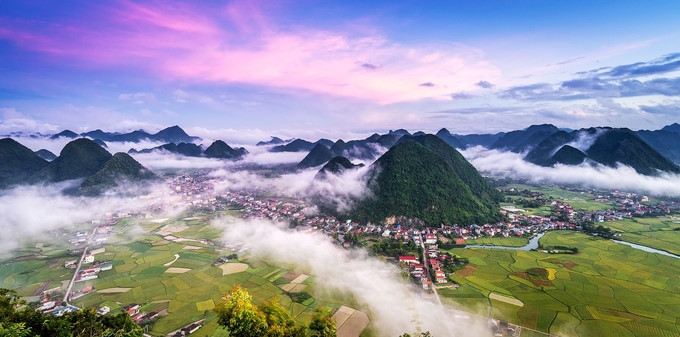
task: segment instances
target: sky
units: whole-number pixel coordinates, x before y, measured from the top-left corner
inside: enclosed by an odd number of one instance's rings
[[[317,1],[131,1],[125,0],[56,2],[25,0],[0,1],[0,134],[16,131],[52,133],[68,128],[78,132],[100,128],[109,131],[128,131],[142,128],[152,132],[175,124],[196,135],[244,132],[275,135],[284,131],[324,134],[369,133],[399,128],[433,131],[443,127],[460,134],[507,131],[545,122],[568,128],[603,126],[656,129],[678,121],[680,114],[680,26],[677,19],[680,3],[675,1]]]

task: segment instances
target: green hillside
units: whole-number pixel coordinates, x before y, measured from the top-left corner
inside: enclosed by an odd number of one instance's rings
[[[159,179],[154,173],[144,167],[129,155],[125,153],[116,153],[110,160],[105,163],[101,170],[100,170],[93,175],[86,178],[75,193],[85,195],[98,195],[106,190],[117,186],[121,183],[136,183],[152,181]]]
[[[497,194],[488,192],[492,189],[488,184],[476,184],[469,186],[461,177],[471,181],[474,176],[478,174],[474,168],[457,162],[456,158],[441,156],[449,151],[429,143],[430,139],[422,140],[436,150],[429,149],[415,141],[408,141],[394,146],[372,165],[368,185],[373,195],[357,203],[352,213],[352,217],[364,221],[381,221],[392,215],[400,215],[419,218],[432,225],[443,223],[485,223],[500,218],[497,207],[490,208],[488,200],[483,200],[476,195]],[[444,143],[439,138],[432,136],[440,142]]]
[[[31,177],[31,181],[35,182],[42,181],[56,182],[67,180],[87,177],[94,174],[101,169],[104,165],[112,156],[110,153],[90,139],[82,138],[70,142],[63,148],[58,158],[49,163],[41,170]]]
[[[30,176],[47,166],[48,162],[40,157],[30,149],[10,138],[0,139],[0,189],[11,185],[25,182]]]

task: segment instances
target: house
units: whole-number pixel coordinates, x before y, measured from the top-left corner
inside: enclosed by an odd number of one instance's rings
[[[138,313],[133,316],[132,315],[132,320],[136,323],[138,324],[141,323],[146,315],[145,313]]]
[[[191,334],[195,332],[202,327],[202,324],[200,323],[193,323],[183,329],[187,334]]]
[[[90,254],[86,255],[83,262],[86,263],[93,263],[94,261],[94,255]]]
[[[105,315],[110,312],[110,308],[107,306],[102,306],[104,307],[100,307],[97,311],[97,314],[101,315]]]
[[[41,306],[36,309],[39,311],[46,311],[51,309],[55,307],[56,306],[56,302],[54,301],[46,301],[48,302],[44,302]]]
[[[400,264],[402,262],[407,264],[414,264],[419,262],[415,256],[399,256],[399,260]]]
[[[127,313],[131,316],[133,316],[139,313],[140,305],[136,304],[131,304],[123,309],[123,311]]]
[[[66,261],[64,265],[66,269],[75,269],[77,265],[78,260],[68,260],[70,261]]]
[[[425,243],[428,244],[436,244],[437,242],[437,238],[436,234],[427,234],[425,237]]]

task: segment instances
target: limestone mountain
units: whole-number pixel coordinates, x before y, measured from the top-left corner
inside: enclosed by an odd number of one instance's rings
[[[230,159],[237,159],[245,156],[248,152],[245,148],[241,147],[237,148],[232,148],[225,142],[221,140],[218,140],[214,142],[203,152],[205,156],[209,158]]]
[[[350,170],[355,168],[364,167],[364,164],[354,164],[348,159],[344,157],[340,156],[336,156],[326,163],[316,174],[315,179],[324,179],[329,174],[339,174],[347,170]]]
[[[299,163],[298,162],[297,168],[304,169],[318,166],[322,165],[326,163],[333,158],[333,154],[329,148],[322,144],[318,142],[305,158]]]
[[[78,137],[78,134],[70,130],[64,130],[50,137],[50,139],[67,138],[74,139]]]
[[[10,138],[0,139],[0,188],[4,188],[16,184],[22,183],[32,175],[39,171],[48,165],[48,161],[42,158],[25,146]]]
[[[464,158],[453,155],[451,151],[461,154],[437,137],[432,136],[419,140],[428,146],[424,146],[415,140],[407,140],[394,146],[371,165],[367,184],[372,195],[357,202],[349,216],[362,221],[381,221],[393,215],[419,218],[428,224],[435,225],[442,223],[458,223],[462,224],[483,223],[497,220],[500,216],[495,199],[498,192],[494,190]],[[480,177],[482,182],[476,182],[471,186],[463,180],[473,181]],[[483,200],[479,196],[485,196],[488,200]],[[465,163],[458,162],[461,158]]]
[[[436,136],[440,138],[445,142],[452,147],[459,149],[464,149],[465,145],[457,138],[450,133],[446,128],[441,128],[436,134]]]
[[[76,190],[75,193],[82,195],[98,195],[109,189],[117,187],[122,183],[133,183],[137,186],[141,183],[145,183],[155,181],[159,179],[154,173],[144,167],[129,155],[125,153],[119,152],[112,156],[112,158],[106,162],[102,168],[94,174],[86,178]]]
[[[523,130],[517,130],[506,133],[494,143],[491,148],[509,150],[517,153],[522,152],[528,149],[533,145],[537,144],[559,130],[558,128],[550,124],[544,124],[540,125],[533,125]]]
[[[581,151],[569,145],[563,145],[545,164],[548,166],[552,166],[556,164],[574,165],[578,165],[584,162],[587,156]]]
[[[39,149],[41,150],[35,151],[35,154],[39,156],[39,157],[48,161],[51,161],[57,158],[57,157],[55,154],[48,150],[44,149]]]
[[[160,146],[148,149],[145,149],[138,151],[134,149],[129,150],[128,153],[134,154],[139,153],[151,153],[157,151],[164,151],[185,156],[193,157],[197,157],[201,156],[202,152],[201,147],[195,144],[191,143],[177,143],[179,144],[172,143],[168,143]]]
[[[261,141],[256,144],[256,146],[278,145],[280,145],[285,143],[287,142],[278,137],[272,136],[270,141]]]
[[[112,156],[110,153],[90,139],[83,138],[79,138],[68,143],[62,150],[59,156],[33,175],[30,179],[33,182],[45,181],[54,182],[87,177],[94,174],[101,169],[104,165]]]
[[[619,163],[632,167],[640,174],[653,175],[660,171],[675,173],[680,173],[680,168],[668,159],[655,150],[629,129],[611,129],[600,135],[594,143],[586,150],[586,155],[591,159],[601,164],[612,167]]]

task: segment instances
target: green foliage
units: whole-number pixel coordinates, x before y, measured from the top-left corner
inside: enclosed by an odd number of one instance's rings
[[[411,240],[406,244],[404,244],[403,240],[389,238],[387,239],[383,239],[371,246],[370,250],[372,254],[376,255],[380,255],[392,257],[397,257],[401,255],[407,255],[416,253],[419,250],[415,243]]]
[[[274,337],[303,337],[306,333],[306,327],[297,325],[296,324],[289,311],[273,300],[271,300],[264,303],[260,308],[265,315],[268,328],[267,336]]]
[[[271,337],[302,337],[306,335],[307,331],[307,327],[303,325],[297,325],[294,320],[289,311],[275,301],[271,300],[258,307],[252,303],[252,298],[247,291],[239,286],[234,286],[226,297],[226,302],[218,306],[214,309],[218,316],[218,323],[229,331],[230,336],[239,337],[243,336],[248,337],[264,336]]]
[[[93,309],[81,310],[58,317],[48,314],[44,314],[29,307],[17,308],[24,303],[18,297],[15,291],[0,288],[0,336],[40,336],[89,337],[94,336],[139,337],[143,336],[143,330],[130,319],[129,315],[122,313],[118,315],[98,316]]]
[[[427,148],[415,141],[409,141],[396,145],[376,161],[372,166],[372,172],[369,178],[369,187],[374,195],[359,202],[350,216],[363,221],[381,221],[392,215],[401,215],[418,218],[433,226],[442,223],[456,223],[463,224],[492,222],[501,218],[496,203],[502,199],[502,194],[489,185],[470,164],[454,149],[435,136],[421,139]]]
[[[227,301],[215,309],[218,315],[219,324],[229,330],[230,336],[239,337],[251,337],[264,336],[268,328],[265,316],[256,306],[252,304],[252,298],[247,291],[239,286],[235,286],[230,292],[227,297]]]
[[[320,307],[315,310],[315,313],[309,326],[309,329],[313,332],[312,336],[321,337],[336,337],[336,328],[335,323],[332,319],[331,313],[328,308],[322,308]]]

